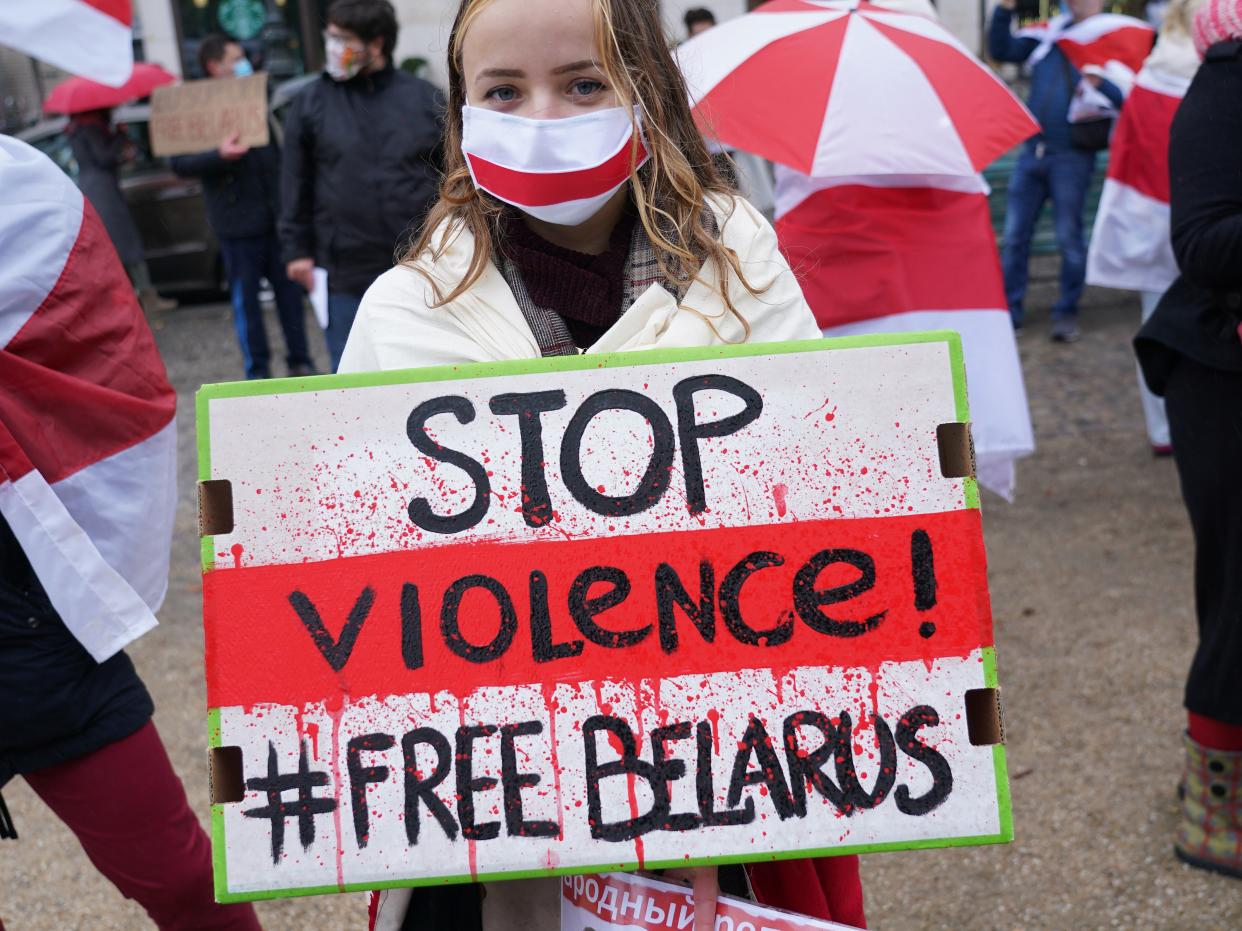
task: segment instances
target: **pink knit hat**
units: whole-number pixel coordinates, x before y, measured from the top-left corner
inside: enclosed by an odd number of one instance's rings
[[[1208,48],[1219,42],[1235,39],[1242,39],[1242,0],[1209,0],[1198,11],[1194,18],[1192,30],[1193,40],[1200,57],[1204,56]]]

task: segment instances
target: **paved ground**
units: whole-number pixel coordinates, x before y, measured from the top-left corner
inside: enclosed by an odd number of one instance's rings
[[[1242,929],[1242,883],[1183,869],[1170,854],[1179,766],[1180,686],[1192,647],[1190,540],[1171,461],[1151,459],[1144,439],[1128,340],[1138,316],[1137,301],[1112,292],[1090,291],[1084,311],[1085,339],[1071,348],[1047,343],[1047,321],[1036,313],[1021,344],[1040,451],[1020,467],[1017,504],[985,499],[985,519],[1007,724],[1017,840],[1012,846],[878,855],[863,861],[869,915],[874,929]],[[157,721],[196,808],[206,811],[204,705],[194,511],[193,393],[200,383],[235,377],[241,370],[225,307],[179,309],[161,320],[157,335],[180,396],[182,502],[177,524],[172,585],[161,626],[131,651],[157,700]],[[96,874],[73,839],[18,780],[4,792],[23,836],[19,844],[0,843],[0,914],[10,931],[148,928],[143,914]],[[262,905],[259,912],[269,929],[345,929],[365,927],[364,901],[359,896],[333,896]],[[1041,280],[1031,307],[1049,306],[1047,267]]]

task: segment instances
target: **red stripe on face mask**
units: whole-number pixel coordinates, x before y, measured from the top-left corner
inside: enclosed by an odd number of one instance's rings
[[[609,192],[628,179],[631,169],[631,145],[627,143],[613,156],[598,166],[575,171],[543,173],[533,173],[507,168],[470,153],[466,155],[478,186],[503,199],[519,205],[535,207],[547,206],[596,197]],[[642,140],[638,138],[633,164],[641,164],[648,155]]]

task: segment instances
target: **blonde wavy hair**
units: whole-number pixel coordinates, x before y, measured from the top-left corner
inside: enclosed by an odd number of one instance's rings
[[[598,63],[621,108],[640,111],[650,161],[637,169],[637,133],[631,150],[630,193],[640,221],[655,250],[661,274],[672,287],[684,287],[708,262],[715,268],[726,310],[738,319],[748,337],[750,327],[728,297],[727,277],[732,273],[752,295],[760,293],[746,281],[737,254],[720,241],[718,228],[706,202],[710,194],[731,197],[734,192],[715,166],[690,111],[685,81],[671,54],[662,25],[657,0],[592,0]],[[467,292],[488,267],[506,205],[475,187],[461,150],[462,108],[466,101],[461,46],[472,20],[493,0],[462,0],[448,40],[448,101],[444,138],[445,169],[437,200],[428,213],[421,234],[400,259],[422,273],[432,286],[438,308]],[[437,262],[463,227],[474,236],[474,252],[465,276],[447,294],[418,260]]]
[[[1195,14],[1200,7],[1204,4],[1205,0],[1171,0],[1165,12],[1160,33],[1162,38],[1173,36],[1181,36],[1190,37],[1192,33],[1192,25]]]

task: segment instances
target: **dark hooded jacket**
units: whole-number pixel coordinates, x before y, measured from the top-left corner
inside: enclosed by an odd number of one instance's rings
[[[340,83],[325,75],[295,96],[285,121],[279,230],[283,260],[311,257],[328,272],[329,291],[361,296],[377,276],[394,265],[394,253],[420,225],[437,193],[441,164],[441,141],[444,107],[442,95],[432,84],[390,66]]]

